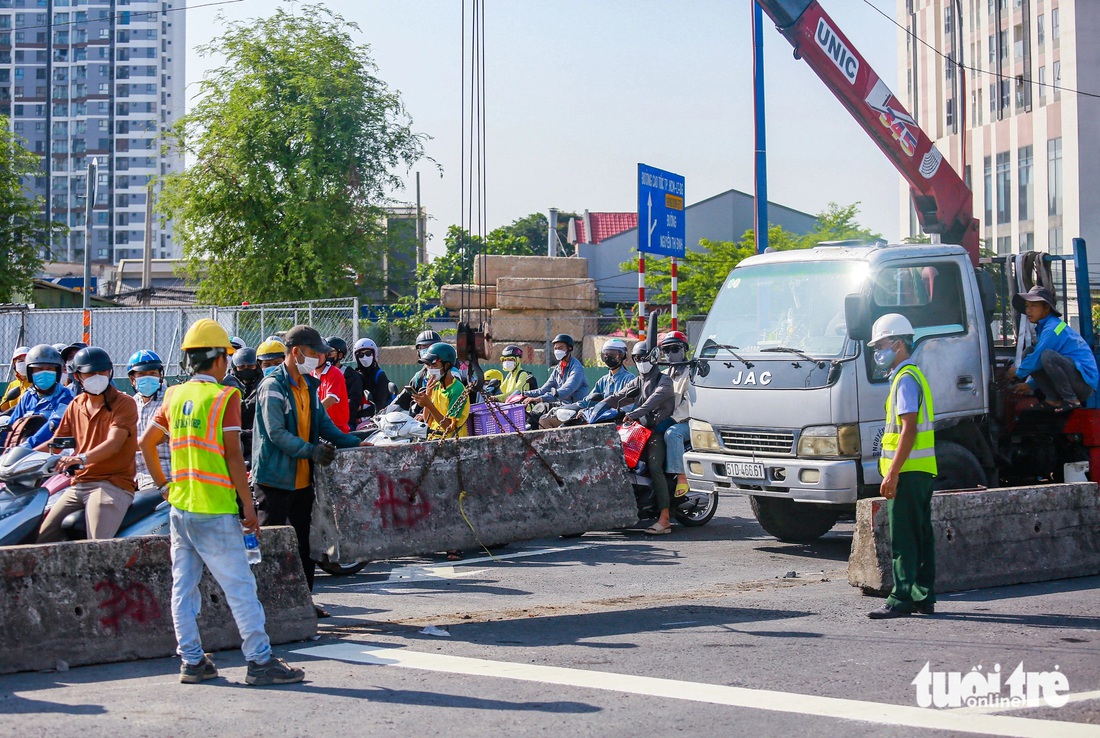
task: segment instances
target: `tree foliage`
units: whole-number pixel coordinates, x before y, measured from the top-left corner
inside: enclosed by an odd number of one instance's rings
[[[199,50],[204,55],[222,55],[227,63],[208,74],[200,84],[202,100],[175,126],[173,140],[188,153],[193,166],[166,179],[159,210],[174,222],[176,237],[183,247],[187,275],[199,285],[199,300],[222,303],[337,297],[355,294],[358,284],[378,282],[385,237],[381,207],[401,182],[393,171],[423,158],[423,137],[413,132],[400,96],[379,79],[367,46],[356,44],[350,34],[359,28],[322,6],[304,6],[294,16],[281,9],[268,18],[244,23],[228,23],[224,35]]]
[[[678,262],[678,301],[681,316],[704,314],[708,311],[730,271],[742,260],[756,253],[755,233],[750,228],[737,242],[700,240],[701,251],[688,251],[685,257]],[[825,210],[818,214],[814,229],[802,235],[788,231],[777,225],[771,225],[768,230],[768,245],[778,251],[811,248],[824,241],[850,240],[873,241],[882,237],[862,226],[858,223],[859,203],[843,206],[831,202]],[[651,258],[646,263],[647,292],[651,303],[667,303],[671,301],[671,261],[666,258]],[[637,272],[638,262],[636,258],[622,265],[624,271]]]
[[[48,250],[51,235],[64,235],[68,230],[65,224],[44,220],[45,200],[40,197],[30,197],[23,184],[24,180],[40,174],[40,157],[26,150],[11,132],[8,119],[0,115],[0,261],[3,265],[0,275],[0,303],[11,302],[16,293],[30,292],[32,281],[42,264],[39,254]]]

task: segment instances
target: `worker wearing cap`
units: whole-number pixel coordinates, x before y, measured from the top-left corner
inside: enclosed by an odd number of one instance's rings
[[[1045,403],[1057,411],[1067,411],[1081,407],[1097,389],[1100,378],[1094,353],[1081,336],[1061,318],[1053,293],[1047,288],[1037,286],[1022,294],[1016,294],[1012,301],[1014,309],[1025,314],[1029,322],[1036,326],[1037,341],[1033,349],[1020,361],[1019,366],[1009,366],[1008,376],[1026,380],[1015,387],[1017,394],[1029,394],[1032,390],[1037,389]]]
[[[286,351],[286,347],[281,341],[276,338],[269,338],[264,341],[258,346],[256,350],[258,365],[262,373],[265,377],[273,373],[277,367],[281,365],[285,359]]]
[[[891,385],[886,404],[886,417],[879,466],[883,479],[879,492],[886,500],[892,550],[894,586],[884,606],[867,614],[872,619],[905,617],[917,613],[929,615],[934,614],[935,545],[931,521],[931,504],[934,477],[937,473],[935,450],[933,399],[929,384],[921,370],[911,359],[915,329],[903,315],[891,313],[881,317],[873,324],[870,346],[874,351],[874,362],[879,368],[890,371]]]
[[[315,497],[312,479],[312,464],[328,465],[335,459],[335,448],[349,448],[362,444],[358,437],[341,432],[333,423],[318,397],[319,381],[310,375],[323,363],[330,349],[316,329],[299,324],[288,331],[283,339],[286,350],[285,361],[261,381],[257,391],[257,410],[254,424],[252,478],[265,499],[261,504],[265,525],[292,525],[297,535],[299,553],[310,591],[313,587],[315,564],[310,555],[310,530],[312,510]],[[315,606],[319,616],[327,616],[323,609]]]
[[[0,413],[6,413],[15,407],[24,391],[32,386],[26,372],[26,356],[29,351],[29,347],[17,347],[13,353],[11,362],[15,377],[6,387],[0,397]]]

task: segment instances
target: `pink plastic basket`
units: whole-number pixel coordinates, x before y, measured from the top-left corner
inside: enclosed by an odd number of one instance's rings
[[[526,430],[526,407],[522,404],[494,404],[490,406],[485,403],[478,403],[471,406],[468,422],[468,434],[476,436],[507,433]]]

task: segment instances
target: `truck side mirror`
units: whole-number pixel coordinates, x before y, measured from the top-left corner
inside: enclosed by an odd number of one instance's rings
[[[864,342],[869,341],[871,336],[871,313],[869,300],[866,295],[859,293],[846,295],[844,304],[845,314],[845,319],[848,337],[853,340]]]

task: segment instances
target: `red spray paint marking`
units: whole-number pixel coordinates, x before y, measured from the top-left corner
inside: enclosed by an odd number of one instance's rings
[[[101,613],[100,624],[105,630],[118,631],[125,621],[131,621],[138,624],[143,624],[159,620],[161,616],[160,608],[152,592],[143,583],[135,582],[124,588],[109,580],[104,580],[94,585],[95,592],[105,594],[98,606]]]
[[[411,529],[429,515],[431,508],[431,504],[421,491],[413,497],[416,487],[415,483],[408,479],[394,480],[379,471],[378,475],[379,497],[374,507],[380,512],[382,529]]]

